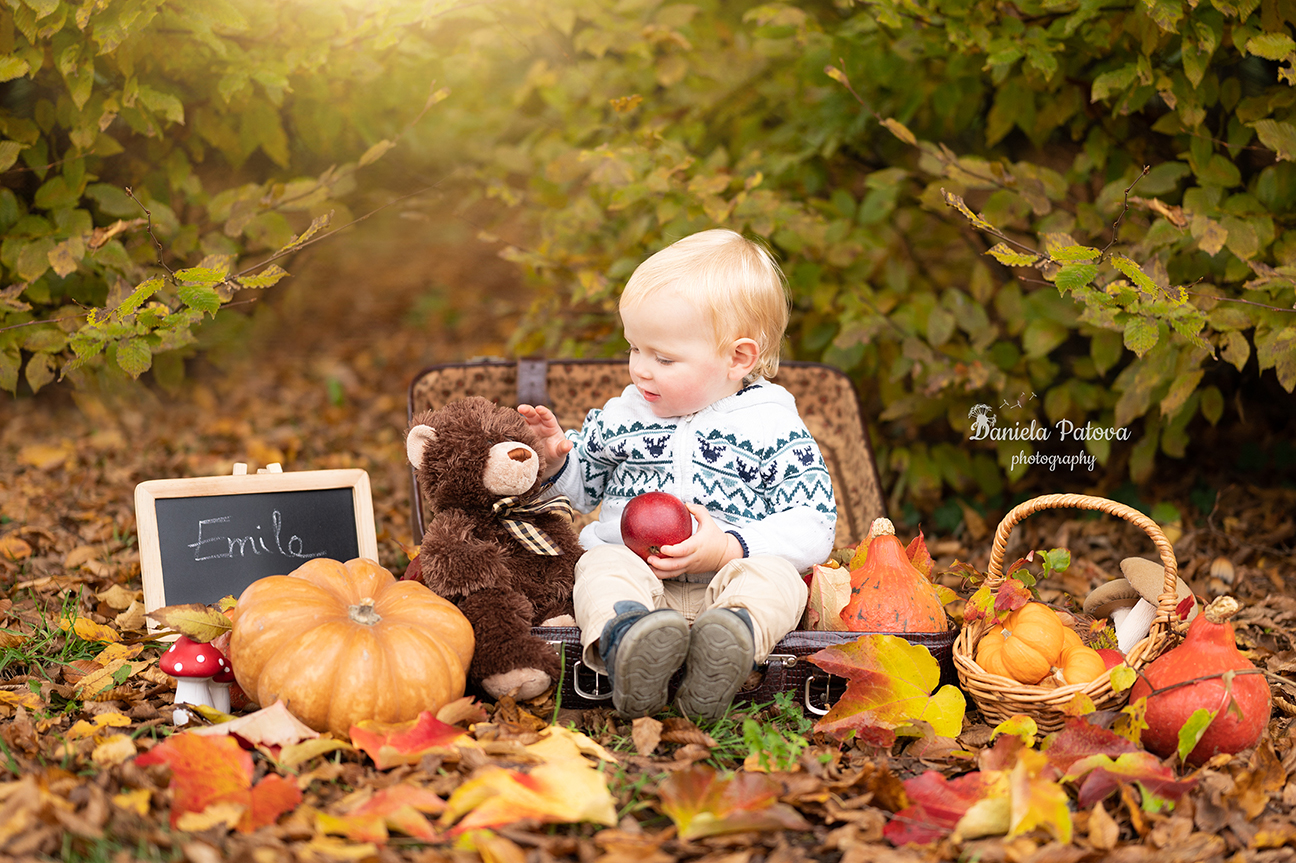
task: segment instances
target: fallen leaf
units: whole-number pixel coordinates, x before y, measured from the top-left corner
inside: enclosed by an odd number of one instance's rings
[[[906,844],[929,844],[940,840],[952,833],[969,809],[984,797],[991,779],[977,770],[949,780],[939,772],[930,770],[902,782],[910,803],[907,807],[894,814],[883,829],[883,837],[898,847]],[[1005,822],[1003,833],[1009,827]]]
[[[633,720],[631,736],[638,754],[642,756],[649,756],[655,751],[661,740],[662,723],[653,717],[644,716]]]
[[[1009,776],[1011,803],[1011,821],[1009,838],[1026,834],[1035,829],[1044,829],[1065,846],[1071,842],[1073,824],[1066,790],[1052,778],[1055,774],[1044,755],[1031,749],[1023,749]]]
[[[550,726],[542,739],[524,747],[528,755],[543,759],[542,763],[525,770],[506,769],[488,762],[452,793],[440,821],[442,828],[454,824],[453,834],[457,835],[469,830],[502,826],[526,818],[545,823],[573,823],[586,821],[609,826],[616,823],[615,804],[607,787],[605,774],[588,761],[582,753],[613,761],[615,757],[584,735],[561,726]]]
[[[118,584],[114,584],[106,590],[96,594],[96,598],[115,610],[120,612],[128,608],[140,598],[140,592],[127,590]],[[75,568],[65,561],[65,568]],[[96,547],[81,547],[85,548],[98,548]]]
[[[114,622],[119,629],[128,632],[142,632],[146,629],[147,623],[145,612],[145,606],[136,600],[128,608],[114,618]]]
[[[332,738],[321,737],[316,739],[303,741],[299,743],[286,745],[280,749],[276,762],[281,768],[292,769],[303,763],[316,757],[333,751],[342,750],[354,751],[353,747],[345,741]]]
[[[1119,839],[1119,827],[1099,801],[1090,809],[1088,821],[1088,838],[1091,845],[1099,851],[1110,851],[1115,847]]]
[[[114,805],[143,817],[148,816],[152,792],[149,788],[140,788],[121,792],[112,796],[111,801]]]
[[[231,801],[220,801],[210,804],[200,812],[186,812],[172,825],[178,829],[187,832],[198,832],[220,826],[230,829],[235,828],[242,820],[247,811],[247,805]]]
[[[242,805],[245,809],[236,826],[240,832],[248,832],[273,823],[282,814],[296,807],[301,801],[301,792],[294,783],[276,774],[267,775],[256,786],[252,785],[253,766],[251,755],[230,737],[210,737],[185,732],[171,736],[135,759],[137,765],[165,764],[170,767],[172,796],[171,825],[176,828],[181,817],[188,813],[202,813],[211,803],[228,802]]]
[[[660,809],[675,823],[680,838],[687,840],[746,831],[808,830],[811,826],[794,808],[778,801],[783,785],[765,774],[740,772],[721,777],[708,765],[696,765],[672,774],[659,787]]]
[[[130,718],[116,712],[109,712],[96,715],[93,723],[86,720],[79,720],[66,732],[66,737],[71,740],[78,740],[93,736],[106,727],[128,727],[133,723]]]
[[[825,671],[848,679],[846,690],[825,716],[816,723],[815,730],[840,736],[869,726],[891,729],[901,728],[916,720],[928,722],[938,736],[955,737],[961,729],[966,703],[963,694],[953,685],[946,685],[933,695],[940,678],[939,665],[925,646],[911,644],[902,637],[890,635],[866,635],[852,642],[823,649],[809,657],[810,661]]]
[[[62,467],[76,456],[76,448],[72,440],[64,438],[58,445],[44,443],[24,445],[19,451],[17,458],[18,462],[46,472]]]
[[[136,748],[133,740],[129,735],[118,733],[105,738],[91,751],[91,761],[100,768],[106,768],[123,763],[136,755]]]
[[[1122,754],[1115,758],[1105,755],[1094,755],[1075,762],[1069,768],[1065,779],[1079,783],[1078,803],[1084,809],[1104,799],[1121,785],[1134,784],[1142,791],[1142,808],[1149,812],[1168,810],[1197,783],[1195,779],[1178,780],[1171,769],[1149,752],[1139,750]]]
[[[0,556],[12,562],[18,562],[30,557],[33,551],[31,545],[13,532],[0,538]]]
[[[190,733],[207,736],[233,735],[254,746],[272,748],[283,747],[318,738],[320,734],[307,726],[291,713],[280,699],[272,705],[243,716],[224,721],[219,724],[193,729]]]
[[[1125,753],[1138,751],[1138,747],[1123,737],[1110,730],[1091,724],[1083,719],[1073,718],[1067,720],[1062,730],[1050,735],[1041,746],[1051,765],[1061,774],[1066,774],[1076,762],[1094,755],[1106,755],[1115,758]]]
[[[383,770],[403,764],[417,764],[424,755],[437,753],[444,754],[451,752],[456,743],[473,744],[464,730],[439,721],[430,711],[424,711],[417,719],[401,723],[385,723],[367,719],[350,728],[351,743],[370,757],[378,768]]]
[[[484,721],[489,717],[483,705],[471,696],[464,696],[450,702],[439,709],[436,714],[436,719],[448,725],[470,724]]]
[[[59,628],[66,633],[70,631],[83,640],[94,642],[117,642],[121,640],[121,636],[116,630],[83,617],[76,617],[73,621],[66,618],[60,618],[58,622]]]
[[[188,603],[161,607],[147,614],[147,617],[167,628],[176,631],[196,642],[209,643],[232,628],[232,620],[220,611],[200,603]]]
[[[442,813],[446,807],[445,801],[433,792],[408,783],[401,783],[378,791],[367,801],[344,815],[333,815],[321,812],[316,814],[316,825],[321,832],[346,836],[354,841],[363,841],[386,844],[389,830],[396,830],[408,836],[430,842],[438,841],[441,837],[438,831],[423,815]]]

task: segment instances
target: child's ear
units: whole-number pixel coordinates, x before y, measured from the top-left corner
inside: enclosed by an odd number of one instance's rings
[[[733,380],[741,380],[751,374],[759,360],[759,346],[753,339],[747,338],[736,339],[731,345],[729,360],[730,361],[729,378]]]

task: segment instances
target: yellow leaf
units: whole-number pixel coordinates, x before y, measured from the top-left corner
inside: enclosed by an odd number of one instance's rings
[[[43,443],[37,444],[30,444],[21,448],[17,458],[18,462],[43,471],[52,471],[63,466],[68,462],[76,457],[76,447],[70,439],[65,439],[56,445]]]
[[[151,790],[147,788],[141,788],[115,794],[111,799],[112,803],[122,809],[135,813],[141,817],[148,816],[151,796]]]
[[[80,720],[71,727],[66,735],[68,739],[75,740],[93,736],[106,727],[128,727],[132,724],[129,718],[119,713],[113,712],[96,715],[93,723],[86,720]]]
[[[119,765],[136,755],[136,751],[134,742],[129,735],[119,733],[107,737],[95,747],[91,754],[91,759],[94,764],[102,768]]]
[[[1023,749],[1018,753],[1017,762],[1012,769],[1009,778],[1012,813],[1009,838],[1025,834],[1036,829],[1044,829],[1064,845],[1070,844],[1073,828],[1067,792],[1060,784],[1044,775],[1048,765],[1047,755],[1031,749]]]
[[[525,747],[529,754],[544,758],[544,762],[525,773],[488,764],[452,793],[440,822],[443,827],[459,822],[453,832],[507,825],[527,818],[546,823],[572,823],[584,821],[610,826],[616,823],[615,804],[607,787],[605,776],[579,753],[585,752],[615,762],[610,753],[584,735],[561,726],[551,726],[546,737]]]
[[[331,860],[348,861],[359,861],[374,857],[378,854],[378,846],[371,842],[355,843],[327,836],[319,836],[309,842],[305,847],[311,853]]]
[[[119,642],[121,638],[119,633],[113,629],[83,617],[78,617],[73,621],[63,618],[59,620],[59,628],[65,632],[71,631],[78,637],[86,641],[99,642]]]
[[[0,704],[16,707],[20,706],[29,711],[39,710],[45,705],[39,696],[29,691],[16,691],[0,690]]]
[[[130,607],[114,618],[114,622],[120,630],[127,632],[141,632],[146,629],[147,623],[145,612],[145,606],[137,601],[132,603]]]
[[[286,769],[291,769],[311,759],[329,752],[339,750],[355,751],[353,747],[345,741],[332,738],[318,738],[284,746],[280,750],[277,762],[280,767]]]
[[[209,643],[232,628],[232,622],[229,617],[217,610],[200,603],[189,603],[161,607],[146,615],[151,619],[186,636],[196,642]]]
[[[31,556],[33,550],[30,544],[16,534],[12,533],[0,538],[0,555],[6,559],[15,562],[19,562]]]
[[[88,674],[76,683],[76,689],[84,697],[90,697],[102,691],[116,686],[117,682],[114,677],[122,667],[128,663],[126,659],[116,659],[106,665]]]
[[[901,122],[892,118],[887,118],[881,121],[883,126],[889,130],[895,137],[912,146],[917,145],[917,139],[909,129]]]
[[[228,829],[233,829],[239,822],[247,808],[245,805],[231,801],[223,801],[210,804],[201,812],[184,812],[175,823],[176,828],[182,831],[197,832],[219,826],[223,826]]]
[[[104,553],[104,547],[100,545],[81,545],[68,552],[64,559],[64,567],[69,570],[78,568],[84,563],[95,558]],[[118,585],[113,585],[114,590],[124,590]],[[97,594],[97,598],[104,599],[103,594]]]
[[[143,651],[143,644],[129,645],[116,642],[108,644],[93,660],[101,665],[106,665],[116,660],[132,660]]]

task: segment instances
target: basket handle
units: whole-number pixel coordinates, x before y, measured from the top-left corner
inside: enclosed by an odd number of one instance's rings
[[[1030,499],[1016,506],[1006,514],[996,530],[985,585],[993,590],[1004,582],[1003,566],[1008,538],[1014,526],[1029,515],[1049,508],[1073,508],[1094,510],[1121,517],[1143,530],[1153,540],[1165,569],[1165,580],[1158,604],[1157,622],[1168,621],[1175,610],[1175,600],[1177,593],[1177,563],[1172,546],[1157,524],[1145,514],[1123,503],[1100,497],[1078,494],[1051,494]]]

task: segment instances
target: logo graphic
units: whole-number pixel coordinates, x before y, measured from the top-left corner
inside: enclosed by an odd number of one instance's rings
[[[997,418],[988,404],[978,404],[969,410],[968,418],[974,420],[970,440],[982,440],[989,436],[991,428],[997,423]]]

